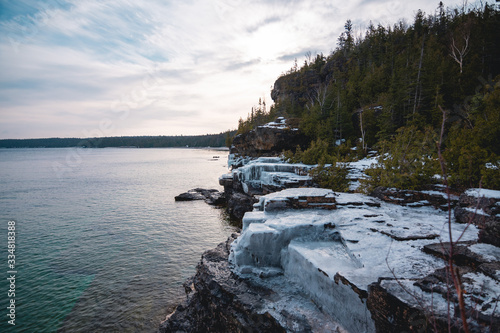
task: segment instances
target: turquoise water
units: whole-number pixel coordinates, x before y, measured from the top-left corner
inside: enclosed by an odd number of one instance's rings
[[[0,149],[0,237],[2,253],[0,263],[2,280],[0,284],[1,332],[155,332],[161,320],[184,297],[182,282],[193,273],[203,251],[226,239],[234,229],[226,221],[221,210],[207,205],[203,202],[174,202],[174,196],[194,187],[219,188],[218,176],[226,172],[226,154],[220,151],[183,149]],[[9,284],[7,280],[7,221],[16,221],[16,235],[15,328],[8,324]]]

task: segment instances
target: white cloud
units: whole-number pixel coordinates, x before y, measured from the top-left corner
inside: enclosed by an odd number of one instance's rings
[[[242,0],[192,1],[181,2],[112,0],[104,2],[95,0],[63,2],[55,0],[40,9],[28,1],[21,2],[28,15],[5,13],[0,21],[0,56],[2,75],[0,79],[0,138],[61,137],[81,137],[85,133],[101,133],[105,135],[166,135],[215,133],[237,126],[238,119],[246,116],[259,97],[264,96],[270,106],[270,88],[278,76],[290,68],[295,57],[302,62],[307,51],[329,54],[336,46],[336,42],[346,20],[350,18],[362,31],[369,22],[391,24],[401,17],[411,20],[417,7],[432,13],[437,5],[434,1],[422,0],[411,3],[388,0],[327,1],[283,0],[246,2]],[[102,130],[102,121],[113,123],[112,129]]]

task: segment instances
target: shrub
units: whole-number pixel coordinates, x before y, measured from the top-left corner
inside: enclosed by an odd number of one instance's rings
[[[331,163],[333,159],[329,152],[329,146],[327,142],[318,138],[317,140],[312,142],[310,147],[303,151],[298,146],[295,153],[288,151],[283,152],[283,156],[286,161],[292,163],[302,163],[311,165]]]
[[[325,188],[331,189],[335,191],[341,192],[345,192],[349,190],[349,185],[350,181],[347,177],[349,172],[347,163],[340,162],[334,164],[330,166],[326,166],[322,164],[311,170],[310,174],[312,177],[314,182],[318,184],[320,187]]]
[[[433,176],[437,173],[438,167],[435,144],[436,140],[436,133],[430,128],[426,128],[423,132],[413,125],[406,127],[400,128],[391,142],[383,141],[381,147],[381,153],[377,165],[366,170],[366,174],[370,177],[361,181],[364,189],[369,191],[378,186],[391,187],[403,189],[418,189],[433,182]]]

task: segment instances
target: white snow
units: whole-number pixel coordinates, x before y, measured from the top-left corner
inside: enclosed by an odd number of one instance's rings
[[[283,130],[290,129],[290,125],[289,127],[286,123],[286,119],[283,117],[278,117],[275,121],[264,124],[265,125],[258,126],[258,128],[271,128]],[[292,130],[297,130],[299,129],[292,128]]]
[[[464,194],[475,197],[483,197],[496,199],[500,199],[500,191],[478,188],[472,188],[465,191]]]
[[[464,207],[465,210],[472,213],[485,216],[489,216],[489,214],[488,214],[481,209],[477,209],[474,207]]]
[[[478,244],[471,245],[469,248],[471,251],[479,255],[486,261],[499,261],[500,263],[500,248],[497,247],[493,245],[484,243],[476,243]]]
[[[422,193],[428,194],[430,195],[441,196],[446,199],[448,199],[448,197],[446,193],[444,192],[428,190],[429,191],[419,191]],[[450,200],[458,200],[459,198],[458,196],[451,194],[450,195]]]
[[[367,177],[364,171],[368,168],[372,167],[378,163],[378,157],[368,157],[354,162],[350,162],[348,165],[349,171],[348,178],[352,180],[349,189],[350,191],[354,191],[358,189],[360,185],[359,179],[363,179]]]
[[[500,295],[500,283],[482,273],[472,272],[463,275],[462,279],[464,284],[464,289],[467,290],[465,297],[469,304],[473,305],[474,308],[480,306],[483,308],[482,313],[487,316],[491,316],[493,313],[496,317],[500,315],[500,308],[497,303],[497,299]],[[470,298],[472,294],[477,298]],[[480,297],[480,301],[476,299]]]

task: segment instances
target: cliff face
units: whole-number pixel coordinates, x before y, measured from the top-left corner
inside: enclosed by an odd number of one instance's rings
[[[277,156],[285,150],[295,150],[297,146],[304,148],[308,145],[310,140],[298,130],[284,127],[286,126],[280,127],[260,126],[255,129],[239,135],[234,138],[230,153],[242,156],[258,157],[261,156]]]
[[[303,149],[308,145],[310,140],[297,129],[291,127],[283,117],[279,117],[276,121],[256,128],[248,132],[239,135],[234,138],[230,153],[230,166],[235,170],[229,175],[225,175],[219,179],[220,185],[224,186],[224,190],[228,212],[232,217],[241,220],[246,212],[251,211],[255,202],[254,195],[260,195],[291,187],[305,186],[311,177],[299,177],[303,170],[307,175],[307,170],[300,169],[283,163],[279,158],[264,160],[264,157],[278,156],[285,150],[295,151],[298,145]],[[264,174],[268,178],[264,181],[260,178]],[[256,160],[255,157],[263,157]]]
[[[323,65],[318,62],[318,64],[310,66],[308,69],[290,73],[280,77],[275,81],[274,86],[271,92],[271,97],[275,103],[290,103],[298,107],[303,107],[307,103],[311,96],[315,95],[319,86],[324,85],[329,82],[333,75],[334,61],[328,61]]]
[[[241,236],[233,234],[227,242],[204,254],[194,277],[186,283],[187,300],[161,326],[160,332],[383,332],[448,331],[447,298],[450,290],[452,332],[459,332],[461,326],[453,288],[448,288],[444,259],[447,255],[447,230],[443,229],[448,213],[431,207],[404,207],[359,194],[337,193],[324,189],[296,188],[262,196],[252,212],[245,214]],[[500,265],[500,251],[491,244],[477,243],[478,228],[453,222],[452,233],[455,240],[463,233],[462,242],[455,245],[455,261],[462,277],[469,323],[474,332],[495,332],[500,325],[500,311],[496,305],[500,287],[498,276]]]
[[[287,293],[275,288],[271,289],[263,284],[249,279],[241,279],[232,272],[228,259],[231,244],[238,235],[234,233],[225,243],[221,243],[214,249],[205,252],[197,268],[196,275],[185,283],[187,300],[176,309],[160,326],[159,333],[180,332],[200,333],[213,332],[227,333],[234,332],[269,332],[275,333],[291,331],[296,332],[342,332],[339,326],[323,316],[313,316],[312,304],[299,311],[295,311]],[[300,297],[300,290],[295,290],[296,297]],[[274,314],[270,313],[273,308]]]

